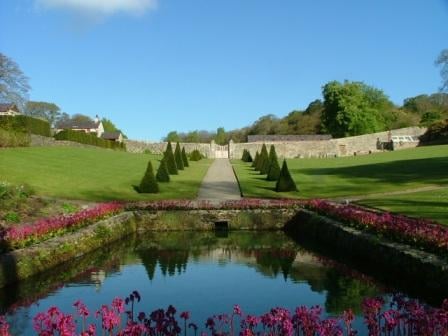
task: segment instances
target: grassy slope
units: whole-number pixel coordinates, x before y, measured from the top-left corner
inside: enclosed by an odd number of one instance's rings
[[[23,148],[0,149],[0,180],[5,180],[14,184],[26,183],[33,187],[38,194],[53,197],[101,201],[106,200],[138,200],[151,199],[192,198],[196,197],[200,183],[210,163],[209,159],[198,162],[193,162],[188,169],[173,177],[171,182],[166,184],[160,184],[161,194],[139,194],[134,191],[133,185],[138,185],[145,171],[148,159],[152,160],[154,169],[158,168],[160,156],[137,154],[99,149],[90,149],[62,147]]]
[[[372,199],[366,199],[358,202],[359,204],[371,207],[378,208],[415,217],[420,217],[432,219],[444,224],[448,225],[448,188],[442,188],[444,189],[399,195],[394,195]]]
[[[417,188],[431,185],[448,186],[448,145],[427,147],[355,157],[324,159],[296,159],[288,160],[288,164],[293,177],[297,184],[300,191],[296,193],[275,193],[274,188],[275,182],[268,182],[248,165],[238,160],[234,160],[233,164],[237,173],[244,195],[250,197],[262,197],[329,198],[364,195]],[[362,204],[415,216],[430,218],[448,224],[448,203],[447,190],[421,192],[403,195],[383,196],[363,201]]]

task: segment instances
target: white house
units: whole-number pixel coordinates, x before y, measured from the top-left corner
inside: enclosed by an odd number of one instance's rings
[[[8,104],[0,104],[0,116],[14,116],[19,115],[21,114],[16,104],[10,103]]]
[[[97,135],[97,137],[102,137],[102,136],[104,132],[104,128],[102,123],[99,119],[97,115],[93,122],[89,121],[85,122],[76,122],[72,121],[64,122],[57,124],[55,129],[55,133],[57,133],[65,129],[71,129],[69,130],[79,131],[87,133],[93,133]]]

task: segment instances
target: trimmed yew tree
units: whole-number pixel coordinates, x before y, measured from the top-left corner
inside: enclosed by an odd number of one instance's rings
[[[256,151],[255,157],[252,163],[252,168],[253,166],[256,170],[257,164],[258,166],[259,157],[259,153],[260,152]]]
[[[172,148],[171,142],[169,141],[165,152],[164,154],[164,158],[165,158],[168,171],[170,175],[177,175],[178,173],[178,171],[174,155]]]
[[[179,143],[180,142],[177,142],[174,154],[175,159],[178,170],[184,170],[184,166],[182,157],[181,150]]]
[[[276,153],[274,145],[271,145],[269,155],[269,166],[267,176],[267,180],[270,181],[276,181],[279,179],[280,173],[280,167],[278,162],[278,158]]]
[[[160,162],[160,164],[156,174],[156,180],[159,182],[170,182],[170,178],[165,158],[161,158],[163,159]]]
[[[283,163],[280,173],[279,179],[277,181],[276,186],[276,190],[277,192],[298,191],[297,187],[294,181],[291,176],[291,175],[287,166],[286,160],[284,160]]]
[[[141,181],[138,189],[139,193],[157,193],[159,192],[159,188],[158,184],[154,175],[153,169],[151,161],[148,161],[148,163],[146,171],[144,176]]]
[[[266,145],[264,144],[263,144],[260,156],[260,160],[258,164],[258,169],[256,170],[260,171],[261,174],[267,174],[268,167],[269,163],[269,156]]]
[[[183,164],[184,164],[184,167],[189,167],[189,165],[188,158],[186,154],[185,147],[182,147],[182,152],[181,152]]]

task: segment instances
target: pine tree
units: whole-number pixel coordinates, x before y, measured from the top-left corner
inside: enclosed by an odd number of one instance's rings
[[[263,144],[260,156],[260,160],[258,164],[258,169],[256,170],[260,171],[260,174],[267,174],[267,172],[269,161],[269,156],[267,150],[267,148],[265,144]]]
[[[287,166],[286,159],[285,161],[284,159],[283,164],[281,169],[279,178],[276,184],[276,191],[279,192],[294,191],[298,191],[297,187],[294,181],[291,176],[291,175]]]
[[[157,193],[159,192],[159,188],[156,179],[154,175],[153,169],[151,161],[148,161],[147,169],[146,170],[145,174],[140,183],[138,190],[141,193]]]
[[[164,154],[164,158],[165,158],[169,174],[172,175],[177,175],[178,173],[178,171],[174,155],[172,148],[171,142],[169,141],[165,152]]]
[[[181,151],[182,156],[182,160],[183,160],[184,167],[189,167],[189,165],[188,158],[186,154],[185,147],[182,147],[182,153]]]
[[[259,153],[260,152],[256,151],[255,157],[252,163],[252,167],[255,168],[255,171],[258,164],[259,158]]]
[[[179,143],[180,142],[177,142],[174,154],[175,159],[178,170],[184,170],[184,166],[182,157],[181,150]]]
[[[163,158],[162,159],[160,162],[159,168],[158,168],[156,176],[156,180],[159,182],[169,182],[170,180],[170,178],[169,173],[167,167],[166,160],[167,159]]]
[[[267,176],[267,180],[270,181],[274,181],[278,180],[280,173],[280,167],[278,163],[278,160],[274,145],[271,145],[269,155],[269,166]]]

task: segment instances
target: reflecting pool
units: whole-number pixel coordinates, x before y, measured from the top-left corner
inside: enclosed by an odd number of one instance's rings
[[[132,236],[59,267],[49,272],[0,290],[0,313],[6,313],[14,335],[32,335],[32,319],[38,312],[46,310],[51,306],[57,306],[65,312],[74,312],[73,303],[80,298],[94,312],[104,303],[109,304],[115,296],[125,297],[134,290],[139,290],[142,300],[135,310],[147,312],[173,304],[179,311],[189,310],[193,321],[203,328],[207,316],[231,311],[234,304],[239,304],[246,313],[261,314],[276,306],[281,306],[291,309],[301,305],[322,305],[326,315],[339,315],[344,309],[351,308],[359,315],[356,325],[360,329],[360,304],[363,297],[381,295],[388,298],[388,291],[372,279],[328,258],[317,255],[297,243],[282,232],[180,232],[176,233],[148,233]]]

